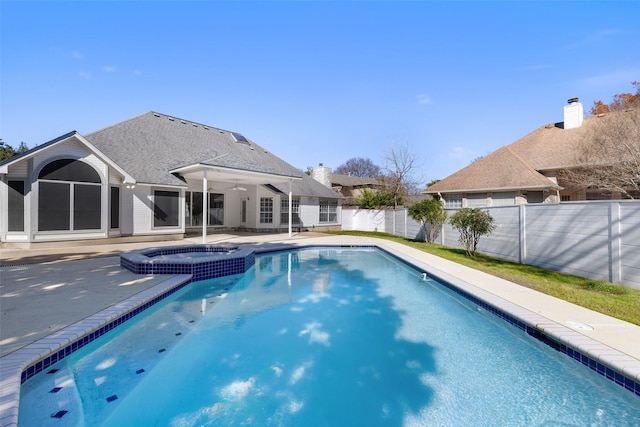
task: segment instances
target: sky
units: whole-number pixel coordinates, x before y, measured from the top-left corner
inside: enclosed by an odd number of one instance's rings
[[[405,150],[416,159],[414,177],[425,184],[435,179],[442,179],[481,157],[530,133],[542,125],[563,121],[563,108],[569,98],[578,97],[587,113],[596,100],[610,102],[614,94],[634,91],[631,81],[640,81],[640,1],[259,1],[1,1],[0,6],[0,139],[16,148],[23,141],[31,148],[74,130],[84,135],[150,111],[240,133],[303,171],[321,163],[334,169],[353,158],[363,157],[382,167],[390,150]]]

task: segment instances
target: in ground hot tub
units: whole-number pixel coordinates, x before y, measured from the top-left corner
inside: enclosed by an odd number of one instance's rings
[[[120,265],[137,274],[192,274],[192,281],[202,280],[243,273],[255,264],[255,252],[251,249],[228,245],[203,245],[186,245],[157,248],[151,248],[124,253],[120,255]]]

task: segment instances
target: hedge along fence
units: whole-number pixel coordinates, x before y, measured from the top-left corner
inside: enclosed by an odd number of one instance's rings
[[[564,202],[559,204],[532,204],[485,208],[495,220],[496,228],[490,235],[481,237],[478,247],[479,252],[500,258],[590,278],[622,284],[640,290],[640,201],[625,201]],[[418,240],[425,240],[419,224],[409,217],[406,209],[390,210],[371,210],[343,209],[342,230],[378,231]],[[451,247],[462,247],[458,241],[459,233],[446,223],[436,238],[436,242]],[[449,216],[456,210],[448,210]]]

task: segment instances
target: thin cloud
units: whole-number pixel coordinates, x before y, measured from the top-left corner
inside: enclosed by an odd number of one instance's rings
[[[422,93],[417,96],[417,100],[418,104],[424,105],[428,105],[433,104],[433,102],[431,98],[427,95],[423,93]]]
[[[448,153],[449,157],[455,159],[465,159],[470,158],[473,154],[472,150],[459,146],[455,146],[453,150]]]
[[[73,59],[80,60],[84,59],[86,57],[81,52],[73,50],[74,51],[70,51],[67,56]]]
[[[82,70],[78,72],[78,74],[81,78],[89,80],[91,77],[91,73],[83,70]]]
[[[579,40],[573,43],[570,43],[564,46],[565,49],[573,49],[596,45],[601,43],[606,42],[611,38],[623,35],[631,34],[630,32],[625,30],[617,29],[609,28],[611,29],[602,29],[588,35],[581,40]]]
[[[629,87],[631,82],[637,80],[638,75],[640,75],[640,67],[628,68],[613,70],[607,73],[593,76],[582,79],[581,82],[584,86],[589,87],[597,88],[614,86]]]
[[[102,71],[106,73],[112,73],[116,71],[116,67],[114,66],[103,66]]]

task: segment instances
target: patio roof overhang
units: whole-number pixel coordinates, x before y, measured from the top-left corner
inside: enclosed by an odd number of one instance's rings
[[[202,202],[206,211],[208,203],[208,184],[209,180],[213,180],[217,182],[228,182],[237,185],[256,185],[282,183],[289,183],[288,199],[289,205],[288,235],[292,237],[292,187],[291,183],[295,180],[301,180],[302,176],[285,175],[263,172],[230,168],[199,163],[173,169],[168,172],[178,175],[186,179],[198,180],[202,180]],[[202,232],[202,242],[206,244],[206,221],[203,221]]]
[[[301,180],[301,176],[286,175],[239,169],[210,165],[199,163],[177,168],[169,171],[170,173],[179,175],[187,179],[201,180],[206,175],[207,179],[214,180],[218,182],[227,182],[242,185],[253,185],[283,183],[291,182],[295,180]]]

